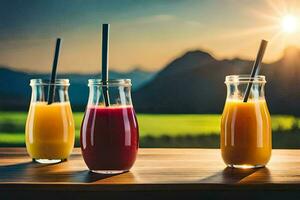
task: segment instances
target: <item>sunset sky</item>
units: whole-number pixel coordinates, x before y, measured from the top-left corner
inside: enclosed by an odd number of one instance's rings
[[[59,63],[59,72],[73,72],[88,73],[100,71],[101,56],[101,23],[111,23],[110,48],[110,67],[115,70],[126,71],[138,67],[145,70],[154,71],[160,69],[173,59],[179,56],[188,50],[201,49],[211,52],[217,59],[238,57],[249,59],[254,58],[261,39],[265,39],[270,41],[264,61],[270,62],[279,58],[284,48],[291,45],[300,47],[300,41],[298,37],[300,32],[300,1],[265,0],[139,0],[35,0],[0,0],[0,65],[10,66],[15,69],[45,72],[50,71],[56,37],[63,38],[62,50]]]

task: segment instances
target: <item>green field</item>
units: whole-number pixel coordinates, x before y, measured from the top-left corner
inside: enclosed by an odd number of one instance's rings
[[[214,114],[202,114],[194,115],[178,114],[174,115],[156,114],[137,114],[140,130],[141,144],[148,147],[155,146],[205,146],[209,147],[218,145],[218,136],[220,129],[220,115]],[[24,146],[24,129],[27,113],[23,112],[0,112],[0,146]],[[300,122],[300,118],[296,118],[292,116],[276,115],[272,117],[272,126],[273,132],[280,132],[281,134],[297,130],[299,129]],[[76,143],[78,146],[79,131],[83,115],[83,113],[74,113],[74,117],[76,126]]]

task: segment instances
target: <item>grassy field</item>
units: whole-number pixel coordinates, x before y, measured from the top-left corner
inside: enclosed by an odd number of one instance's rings
[[[218,146],[220,126],[220,115],[205,114],[193,115],[165,115],[137,114],[140,129],[141,145],[147,147],[167,146],[168,147],[185,147],[189,146],[194,147],[214,147]],[[24,129],[27,113],[23,112],[0,112],[0,146],[24,146]],[[283,133],[294,132],[299,129],[300,119],[290,116],[277,115],[272,117],[272,128],[274,133],[282,133],[277,137],[281,137]],[[74,113],[74,118],[76,126],[76,143],[78,146],[79,131],[83,115],[83,113]],[[300,134],[297,134],[297,139]]]

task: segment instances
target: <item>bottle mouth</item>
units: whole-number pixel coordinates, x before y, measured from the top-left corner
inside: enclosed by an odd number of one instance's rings
[[[88,86],[96,86],[94,85],[99,86],[129,86],[133,85],[131,83],[131,79],[110,79],[106,81],[102,81],[102,79],[89,79],[88,82]]]
[[[266,81],[265,76],[261,75],[257,75],[253,77],[252,77],[249,75],[230,75],[226,76],[225,80],[225,84],[236,83],[250,83],[248,82],[255,83],[266,83]]]
[[[69,80],[70,79],[55,79],[55,81],[56,82],[52,83],[51,84],[49,79],[31,79],[30,82],[30,86],[44,86],[48,85],[63,86],[68,86],[70,85]]]

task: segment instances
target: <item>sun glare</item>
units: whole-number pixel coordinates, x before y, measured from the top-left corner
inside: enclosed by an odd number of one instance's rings
[[[297,21],[295,17],[291,15],[287,15],[283,17],[282,20],[281,24],[282,28],[283,31],[287,33],[292,33],[296,31],[297,27]]]

